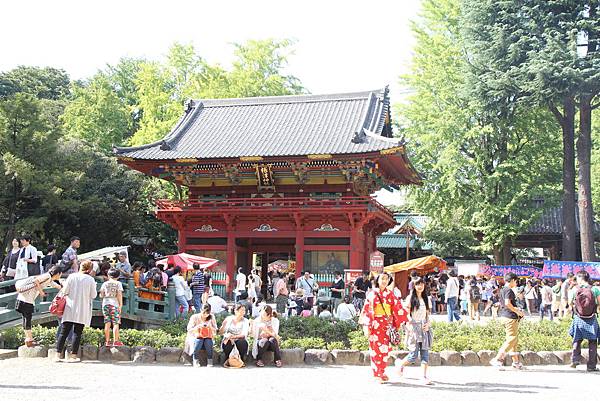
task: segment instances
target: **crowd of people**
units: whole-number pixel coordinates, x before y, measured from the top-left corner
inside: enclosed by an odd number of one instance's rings
[[[390,380],[385,372],[390,351],[399,344],[402,331],[408,355],[395,363],[400,376],[405,368],[420,358],[424,384],[432,384],[428,377],[429,353],[433,343],[431,315],[445,313],[450,323],[467,318],[474,321],[488,315],[499,319],[505,329],[506,340],[490,363],[494,366],[504,366],[504,357],[511,357],[513,369],[522,369],[518,348],[519,323],[524,316],[538,315],[540,320],[572,318],[569,334],[573,338],[572,367],[577,367],[581,360],[581,346],[583,339],[589,342],[588,371],[597,371],[597,343],[600,337],[597,315],[600,310],[600,286],[598,282],[592,283],[588,273],[584,271],[569,275],[563,280],[522,279],[511,272],[501,279],[478,276],[460,276],[453,270],[421,276],[412,271],[407,294],[402,294],[389,273],[365,273],[348,285],[338,271],[328,289],[321,287],[308,270],[297,278],[285,272],[268,275],[264,284],[257,269],[247,274],[240,268],[235,278],[232,307],[212,290],[210,272],[195,264],[192,271],[184,271],[181,266],[158,265],[151,259],[146,265],[137,262],[130,266],[126,252],[118,254],[114,261],[78,261],[77,252],[80,245],[79,238],[73,237],[69,246],[59,259],[55,247],[49,247],[46,255],[39,259],[30,237],[25,236],[12,241],[12,248],[3,259],[0,280],[15,279],[14,290],[18,293],[15,308],[22,316],[26,347],[36,346],[31,330],[32,316],[36,299],[46,297],[45,288],[53,287],[60,290],[56,299],[63,298],[64,302],[56,342],[58,361],[77,362],[83,328],[91,324],[93,299],[101,295],[106,346],[121,346],[119,331],[123,301],[123,284],[132,279],[142,298],[155,299],[163,296],[169,282],[175,287],[177,319],[189,315],[185,352],[192,356],[194,367],[199,366],[198,353],[205,351],[209,366],[213,366],[213,350],[216,334],[221,335],[220,347],[225,355],[225,366],[233,368],[244,367],[247,355],[252,354],[258,367],[265,367],[265,352],[273,352],[274,364],[282,367],[279,331],[279,318],[316,316],[320,318],[353,321],[362,326],[369,343],[369,353],[374,377],[382,383]],[[101,277],[103,282],[98,295],[94,276]],[[218,315],[226,316],[221,326],[217,327]],[[70,354],[66,355],[66,343],[71,342]],[[275,309],[267,302],[274,301]]]

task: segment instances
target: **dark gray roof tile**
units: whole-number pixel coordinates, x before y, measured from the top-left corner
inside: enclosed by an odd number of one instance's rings
[[[401,144],[399,139],[382,136],[386,115],[389,111],[389,99],[386,90],[327,95],[310,95],[208,100],[195,101],[174,128],[163,140],[143,146],[126,148],[115,148],[117,156],[154,160],[186,158],[210,159],[261,156],[289,156],[317,154],[346,154],[374,152],[395,147]],[[361,139],[358,144],[352,141],[358,131]]]

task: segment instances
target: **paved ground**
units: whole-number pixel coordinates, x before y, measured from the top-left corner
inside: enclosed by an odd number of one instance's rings
[[[194,399],[225,400],[241,400],[356,401],[439,400],[450,401],[541,400],[546,401],[573,398],[584,400],[599,400],[600,375],[560,366],[547,366],[531,368],[526,371],[499,371],[490,367],[434,367],[430,375],[435,382],[433,386],[423,387],[416,378],[421,369],[411,367],[403,379],[392,377],[392,383],[381,385],[373,382],[369,367],[320,367],[248,368],[237,370],[218,368],[194,368],[186,366],[107,364],[96,362],[85,362],[78,364],[58,364],[45,359],[18,359],[0,360],[0,392],[2,401],[23,400],[70,400],[155,400],[164,399],[181,401]]]

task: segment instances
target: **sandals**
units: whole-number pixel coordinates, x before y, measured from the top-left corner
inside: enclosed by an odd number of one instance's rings
[[[39,345],[36,341],[32,339],[33,340],[26,340],[25,343],[26,347],[31,348]]]
[[[265,365],[263,361],[261,360],[257,360],[256,362],[256,366],[259,367],[264,367]]]

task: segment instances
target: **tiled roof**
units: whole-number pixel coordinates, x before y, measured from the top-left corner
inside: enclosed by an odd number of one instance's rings
[[[390,103],[387,89],[373,91],[327,95],[308,95],[189,101],[187,111],[171,132],[163,140],[143,146],[126,148],[114,148],[117,156],[152,160],[193,158],[202,159],[265,156],[293,156],[327,154],[350,154],[374,152],[401,146],[401,139],[385,137],[391,135],[391,131],[384,129],[386,117],[389,113]]]
[[[562,207],[559,206],[546,209],[542,214],[538,220],[529,227],[525,234],[562,234]],[[577,208],[575,212],[576,228],[576,233],[580,232],[579,216]],[[594,232],[597,237],[600,233],[600,222],[594,221]]]
[[[376,241],[376,245],[378,249],[406,249],[406,235],[386,234],[382,235],[377,237]],[[416,243],[416,248],[423,250],[431,250],[432,248],[430,242],[420,241],[416,241],[412,238],[410,241],[410,248],[415,249],[415,241]]]

